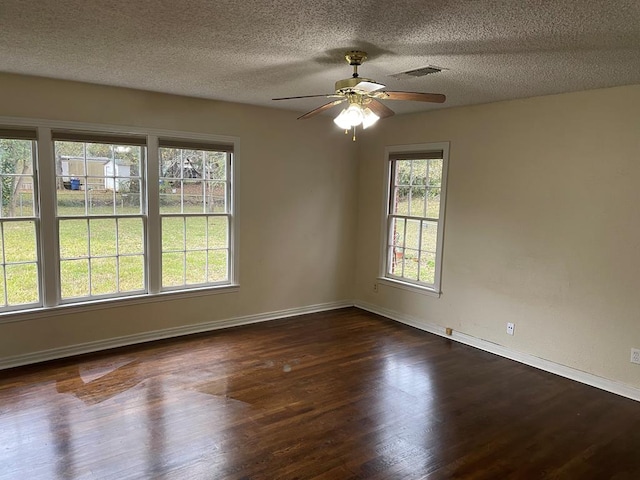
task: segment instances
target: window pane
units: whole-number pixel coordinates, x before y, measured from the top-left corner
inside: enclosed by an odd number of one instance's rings
[[[183,199],[183,213],[204,213],[203,181],[184,180],[182,185]]]
[[[427,217],[432,218],[439,218],[440,202],[440,188],[429,188],[427,194]]]
[[[422,237],[421,248],[423,252],[434,253],[436,252],[437,240],[437,233],[438,229],[437,222],[429,222],[425,221],[422,225]]]
[[[405,278],[412,280],[418,280],[418,269],[419,251],[412,249],[405,249],[404,254],[404,268],[402,276]]]
[[[228,219],[225,217],[208,217],[208,248],[226,248],[228,245]]]
[[[91,259],[90,267],[91,275],[91,295],[98,295],[109,294],[117,292],[117,283],[116,260],[115,256],[110,258],[95,258]]]
[[[435,280],[435,253],[428,253],[422,252],[420,260],[420,276],[419,280],[426,283],[433,284]]]
[[[423,186],[426,184],[428,160],[412,160],[411,163],[411,185],[417,186],[415,185]]]
[[[208,253],[208,282],[219,282],[228,280],[228,271],[227,267],[228,263],[228,254],[227,250],[210,250]]]
[[[163,253],[162,258],[162,283],[163,287],[180,286],[184,285],[184,252],[176,252],[174,253]]]
[[[426,189],[423,187],[411,187],[409,195],[410,195],[409,200],[408,215],[413,216],[424,216],[425,212],[425,197]]]
[[[144,232],[142,219],[138,218],[117,218],[118,234],[118,253],[122,255],[125,254],[143,254],[145,250],[144,245]]]
[[[408,203],[410,187],[396,187],[394,190],[394,194],[392,198],[391,211],[392,213],[402,215],[408,215]]]
[[[113,215],[115,212],[114,206],[115,204],[113,191],[108,190],[104,190],[92,189],[88,191],[87,196],[89,210],[89,214],[100,215]]]
[[[217,179],[222,180],[226,179],[226,166],[227,154],[224,152],[205,152],[206,173],[207,173],[205,178],[212,180]]]
[[[207,249],[207,221],[206,217],[186,217],[186,249],[188,250]]]
[[[80,220],[61,220],[59,223],[59,233],[60,255],[62,259],[70,259],[88,256],[88,231],[87,220],[84,219]]]
[[[186,284],[202,284],[206,282],[207,274],[207,251],[192,251],[186,253]]]
[[[0,178],[0,196],[2,204],[1,217],[15,217],[34,216],[33,185],[33,177],[21,175],[2,175]]]
[[[13,222],[3,222],[3,242],[6,263],[14,262],[37,261],[35,223],[32,221],[15,221]]]
[[[117,197],[116,193],[127,193],[132,190],[139,194],[140,185],[131,182],[131,178],[138,178],[143,155],[145,151],[143,147],[111,144],[56,141],[54,145],[56,157],[56,171],[57,181],[56,186],[58,210],[58,215],[114,214],[117,204],[120,209],[124,208],[123,199]],[[133,206],[140,207],[139,196],[137,200],[133,200]],[[129,213],[141,213],[138,207]]]
[[[395,247],[391,246],[389,250],[389,257],[390,265],[388,271],[391,274],[397,276],[402,276],[402,273],[404,261],[404,249],[399,247]]]
[[[116,195],[116,214],[138,214],[142,213],[141,206],[142,205],[141,200],[140,180],[130,179],[116,179],[118,188]]]
[[[64,260],[60,262],[61,272],[60,271],[61,281],[61,294],[63,298],[83,297],[89,295],[89,262],[87,258],[80,260]]]
[[[181,186],[180,181],[175,181],[161,180],[159,188],[160,190],[160,213],[181,213],[182,209],[181,198]]]
[[[430,160],[429,163],[429,177],[428,175],[429,180],[428,185],[434,187],[432,186],[441,187],[442,177],[443,160]]]
[[[144,258],[141,254],[136,256],[126,256],[118,258],[119,272],[119,285],[121,291],[139,291],[144,290]]]
[[[182,174],[181,149],[165,148],[164,147],[159,149],[160,171],[160,176],[164,178],[175,178],[179,179],[182,178]]]
[[[7,299],[8,305],[16,305],[36,303],[39,301],[38,272],[37,264],[33,263],[27,263],[29,264],[9,265],[6,266],[7,285]]]
[[[393,245],[404,247],[405,243],[405,219],[393,218],[391,222],[391,229],[390,233],[391,243]]]
[[[406,234],[405,247],[415,249],[419,249],[420,245],[420,234],[421,222],[418,220],[407,220],[406,225]]]
[[[90,252],[91,256],[115,255],[117,253],[116,246],[116,219],[93,219],[89,221],[90,235]]]
[[[176,217],[172,218],[162,218],[162,247],[163,251],[178,250],[183,251],[185,247],[185,223],[183,217]]]
[[[227,210],[226,205],[226,183],[220,182],[207,182],[207,212],[212,213],[226,213]]]

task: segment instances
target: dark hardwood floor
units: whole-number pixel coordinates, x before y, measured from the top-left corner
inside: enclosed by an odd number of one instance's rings
[[[592,388],[406,326],[353,308],[192,336],[0,372],[0,479],[452,479],[563,478],[572,479],[640,479],[640,403]]]

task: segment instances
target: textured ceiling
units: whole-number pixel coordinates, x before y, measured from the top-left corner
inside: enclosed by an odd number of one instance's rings
[[[296,0],[1,0],[0,5],[0,71],[119,86],[305,111],[324,103],[322,99],[273,102],[270,98],[333,92],[334,81],[351,76],[351,70],[342,57],[343,51],[356,48],[366,50],[370,56],[359,73],[387,85],[390,90],[421,91],[447,94],[444,106],[400,101],[385,103],[399,113],[628,84],[640,84],[640,0],[482,0],[398,1]],[[396,79],[389,75],[434,64],[447,70],[420,78]]]

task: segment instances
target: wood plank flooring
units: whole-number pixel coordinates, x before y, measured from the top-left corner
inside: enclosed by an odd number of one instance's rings
[[[527,479],[550,478],[583,479],[640,479],[640,404],[394,322],[354,308],[349,308],[165,341],[0,372],[0,479],[279,479]]]

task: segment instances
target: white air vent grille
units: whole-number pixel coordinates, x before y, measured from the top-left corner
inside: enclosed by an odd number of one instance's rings
[[[438,73],[446,69],[439,67],[434,66],[430,65],[432,66],[427,66],[391,75],[389,76],[396,78],[409,78],[422,77],[431,74]]]

